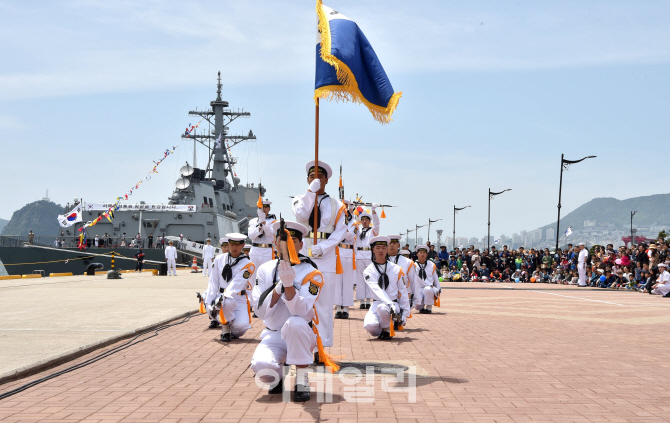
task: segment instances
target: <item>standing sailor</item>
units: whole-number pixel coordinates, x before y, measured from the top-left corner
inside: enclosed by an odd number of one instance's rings
[[[349,200],[342,200],[347,208],[345,216],[345,225],[348,227],[344,238],[337,248],[336,253],[339,253],[339,257],[343,273],[336,275],[336,281],[334,297],[334,304],[336,307],[335,319],[347,319],[349,316],[349,307],[354,305],[353,285],[356,274],[356,265],[354,251],[356,235],[354,232],[358,223],[355,219],[352,213],[354,207]]]
[[[364,272],[371,262],[371,251],[370,242],[371,238],[379,235],[379,218],[375,210],[378,204],[372,204],[372,215],[366,212],[362,213],[360,218],[361,224],[358,229],[358,233],[356,239],[356,259],[357,263],[356,290],[356,299],[360,301],[360,309],[369,309],[372,297],[370,288],[367,285],[364,278]]]
[[[285,221],[286,241],[281,241],[281,222],[273,224],[273,231],[277,234],[276,245],[285,244],[286,250],[293,248],[293,262],[284,254],[279,254],[280,258],[269,261],[258,268],[256,282],[252,295],[254,306],[266,327],[260,335],[261,340],[251,360],[251,368],[261,381],[272,384],[269,394],[283,393],[283,382],[284,366],[295,365],[297,370],[293,400],[297,402],[309,401],[308,367],[313,361],[312,353],[317,346],[318,331],[314,330],[313,320],[316,316],[314,306],[323,285],[323,277],[312,261],[307,257],[297,254],[297,250],[301,249],[303,236],[307,233],[307,228],[300,223]],[[326,354],[322,352],[325,359]]]
[[[237,233],[226,234],[229,241],[229,252],[218,256],[215,260],[210,278],[210,286],[206,294],[205,303],[210,313],[218,310],[222,328],[221,341],[228,342],[241,336],[250,328],[250,313],[246,291],[248,281],[255,268],[254,264],[241,252],[247,235]]]
[[[374,300],[364,319],[364,327],[372,336],[376,336],[382,340],[390,340],[395,331],[391,328],[395,320],[403,327],[410,312],[409,299],[403,279],[404,273],[401,267],[387,260],[387,249],[390,238],[382,236],[376,236],[370,239],[373,255],[371,263],[364,271],[364,279]]]
[[[216,279],[211,277],[213,271],[210,271],[210,277],[208,281],[208,286],[202,297],[198,297],[204,302],[210,291],[214,292],[218,292],[218,287],[213,287]],[[216,310],[210,310],[208,316],[210,319],[210,323],[209,328],[212,329],[218,328],[220,326],[218,313],[216,313]],[[229,245],[227,236],[220,239],[219,243],[221,250],[221,254],[215,257],[218,257],[229,252]],[[213,268],[213,262],[212,264],[212,270]]]
[[[318,169],[315,169],[314,161],[309,161],[306,166],[308,189],[304,195],[299,195],[294,198],[292,205],[292,209],[297,221],[313,231],[315,213],[315,201],[318,201],[317,226],[317,244],[313,245],[314,233],[310,231],[304,238],[302,253],[312,258],[323,276],[324,283],[316,304],[316,311],[319,317],[318,330],[323,341],[323,345],[329,347],[333,345],[333,304],[336,279],[336,248],[345,235],[347,228],[344,222],[346,209],[338,200],[325,193],[326,184],[332,175],[332,171],[329,165],[319,160]]]
[[[425,245],[419,245],[416,250],[417,257],[418,261],[414,263],[415,272],[414,283],[414,287],[413,306],[422,314],[428,314],[432,313],[432,307],[437,297],[439,297],[441,290],[437,268],[433,262],[427,260],[429,248]]]
[[[211,239],[207,237],[206,244],[203,248],[203,255],[202,253],[203,261],[203,272],[202,276],[210,276],[211,270],[215,256],[215,247],[211,245]]]
[[[588,256],[588,251],[585,246],[586,245],[582,242],[578,244],[580,249],[578,257],[578,272],[579,276],[578,285],[583,287],[587,285],[586,278],[586,268]]]
[[[176,249],[173,245],[173,241],[171,240],[168,242],[169,246],[165,250],[165,255],[167,263],[168,269],[168,276],[172,276],[172,272],[176,277],[176,265],[177,253]]]
[[[273,259],[272,245],[274,238],[272,231],[272,226],[276,220],[275,214],[269,214],[272,202],[267,199],[262,201],[262,208],[257,208],[257,213],[258,217],[253,219],[249,223],[248,232],[248,236],[252,243],[252,247],[249,256],[251,261],[255,264],[257,269],[263,264]],[[250,280],[253,285],[255,279],[255,274],[252,274]]]
[[[408,294],[413,295],[413,280],[415,275],[414,262],[405,255],[400,254],[400,245],[401,235],[389,235],[388,237],[390,240],[388,247],[388,258],[391,262],[400,266],[403,270],[404,275],[403,280],[407,289]]]

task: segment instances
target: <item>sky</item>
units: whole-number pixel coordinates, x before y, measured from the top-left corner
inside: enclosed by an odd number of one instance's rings
[[[437,228],[450,235],[453,229],[453,207],[472,206],[457,215],[456,236],[486,236],[488,190],[512,189],[491,202],[491,234],[496,237],[555,223],[561,155],[573,160],[592,154],[598,157],[570,167],[563,177],[563,215],[596,197],[626,198],[667,192],[663,171],[670,148],[670,3],[663,1],[468,1],[333,0],[325,3],[357,22],[375,49],[393,85],[403,95],[390,125],[377,124],[363,105],[322,101],[319,157],[336,169],[342,164],[346,197],[361,195],[365,201],[396,205],[382,222],[382,233],[400,233],[434,219],[444,219],[431,226],[431,241]],[[306,191],[305,163],[314,157],[314,50],[316,18],[313,1],[105,1],[51,2],[0,1],[0,148],[5,177],[1,187],[0,218],[9,219],[15,210],[46,195],[61,205],[77,197],[93,202],[112,201],[146,175],[166,147],[178,146],[177,153],[161,164],[158,174],[141,186],[134,199],[154,203],[167,202],[182,165],[193,160],[193,144],[180,138],[187,124],[196,122],[187,111],[207,108],[215,96],[217,71],[222,72],[223,96],[233,108],[251,112],[251,118],[239,119],[230,126],[230,134],[246,134],[251,129],[259,139],[234,147],[242,183],[263,181],[276,212],[291,216],[289,196]],[[204,165],[205,149],[196,150],[197,165]],[[337,180],[332,179],[329,192],[337,195]],[[426,227],[418,233],[426,239]]]

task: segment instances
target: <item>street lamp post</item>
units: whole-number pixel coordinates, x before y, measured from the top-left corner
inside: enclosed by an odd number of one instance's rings
[[[560,214],[561,204],[562,184],[562,180],[563,170],[567,170],[571,164],[575,164],[589,158],[594,158],[597,156],[587,156],[579,160],[572,161],[564,159],[564,153],[561,156],[561,168],[560,172],[559,193],[558,212],[558,216],[556,232],[556,244],[555,251],[558,251],[560,232]]]
[[[425,225],[420,225],[422,226],[416,225],[415,226],[415,249],[418,244],[418,229],[427,226]]]
[[[456,247],[455,234],[455,218],[457,211],[460,211],[470,207],[472,206],[468,206],[460,208],[456,208],[455,204],[454,206],[453,231],[453,247],[454,251]]]
[[[406,244],[409,245],[409,233],[413,231],[415,230],[413,230],[407,229],[406,236],[407,234],[406,239]]]
[[[488,222],[487,243],[487,248],[490,252],[490,208],[491,200],[493,197],[501,194],[508,191],[511,191],[511,189],[506,189],[502,191],[498,192],[492,192],[490,188],[489,189],[488,211]]]
[[[426,240],[430,241],[430,224],[433,223],[437,222],[442,220],[443,219],[431,220],[429,217],[428,230],[428,239]]]
[[[631,211],[631,217],[630,215],[631,223],[630,229],[631,235],[631,247],[633,247],[634,243],[634,239],[633,220],[633,216],[638,212],[636,211]]]

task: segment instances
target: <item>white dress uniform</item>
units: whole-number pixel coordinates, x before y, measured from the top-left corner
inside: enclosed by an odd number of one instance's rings
[[[176,277],[176,266],[177,252],[174,246],[169,245],[169,246],[165,248],[165,256],[167,261],[168,269],[168,277],[173,273]]]
[[[252,243],[252,247],[249,256],[251,261],[256,265],[257,269],[266,262],[270,261],[273,257],[272,248],[274,240],[272,225],[276,222],[276,218],[274,214],[264,215],[259,208],[259,214],[262,218],[255,218],[250,221],[248,229],[248,236]],[[253,285],[256,277],[254,272],[249,280]],[[270,202],[264,202],[264,204],[270,204]]]
[[[347,227],[344,223],[346,209],[340,201],[325,194],[318,195],[319,210],[321,218],[317,233],[317,245],[323,253],[319,256],[310,257],[314,262],[323,276],[324,282],[316,306],[316,310],[320,318],[317,326],[324,346],[329,347],[333,345],[333,303],[336,280],[336,254],[335,249],[344,237]],[[317,195],[309,190],[304,194],[293,198],[292,209],[298,223],[312,229],[313,221],[309,223]],[[301,253],[307,256],[310,248],[313,244],[313,235],[311,231],[304,238]],[[319,162],[319,167],[325,170],[328,177],[332,176],[332,171],[326,163]],[[306,167],[309,174],[314,161],[308,163]]]
[[[652,294],[655,294],[663,296],[667,295],[670,291],[670,272],[667,271],[664,262],[661,267],[659,264],[659,268],[663,268],[664,270],[659,277],[659,284],[656,288],[652,290]]]
[[[222,331],[229,329],[231,334],[235,337],[241,337],[250,327],[249,312],[247,302],[246,290],[249,278],[256,268],[246,255],[242,254],[236,258],[231,257],[229,253],[219,255],[215,260],[210,278],[210,285],[206,293],[205,302],[209,313],[215,313],[218,309],[213,306],[219,296],[224,296],[221,305],[225,319],[230,326],[224,325]],[[227,265],[230,270],[229,279],[224,278],[222,274]]]
[[[354,229],[356,221],[351,213],[345,214],[345,224],[347,227],[344,238],[338,247],[341,265],[344,273],[337,275],[334,297],[334,305],[341,307],[350,307],[354,305],[354,293],[353,288],[356,272],[354,259],[355,237]]]
[[[363,228],[362,224],[358,226],[358,231],[356,235],[356,259],[357,263],[356,278],[356,299],[362,301],[372,298],[370,289],[365,282],[364,276],[364,272],[371,262],[370,239],[379,235],[379,226],[380,222],[378,216],[375,212],[371,215],[367,213],[362,213],[361,218],[365,216],[371,217],[371,226],[368,228]]]
[[[210,245],[205,245],[203,248],[203,252],[202,256],[203,260],[203,276],[209,276],[213,265],[213,261],[215,257],[215,252],[216,250],[214,246]]]
[[[392,263],[399,265],[402,269],[404,274],[402,279],[405,284],[408,293],[413,293],[413,289],[415,273],[415,269],[413,261],[407,257],[401,254],[398,254],[394,256],[388,256],[388,260]]]
[[[256,283],[252,292],[252,298],[257,315],[263,320],[265,327],[260,336],[261,340],[255,351],[251,360],[251,369],[257,374],[262,371],[267,374],[259,378],[266,383],[271,383],[282,376],[282,365],[308,365],[313,363],[313,352],[317,345],[316,336],[311,326],[315,316],[314,306],[323,282],[322,274],[312,265],[308,259],[302,256],[301,263],[292,266],[296,273],[293,285],[297,293],[291,301],[287,300],[277,273],[280,260],[272,260],[258,267]],[[274,289],[282,291],[280,299],[274,306],[270,306]]]
[[[430,309],[434,303],[435,298],[441,290],[437,268],[433,262],[428,259],[424,265],[417,261],[414,265],[415,274],[414,279],[414,288],[413,305],[415,309],[420,309],[426,306]]]
[[[588,251],[586,248],[582,248],[578,256],[578,266],[579,280],[578,282],[579,286],[587,286],[586,275],[586,262],[588,258]]]

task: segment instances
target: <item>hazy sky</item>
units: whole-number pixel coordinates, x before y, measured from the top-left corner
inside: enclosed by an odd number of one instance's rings
[[[457,216],[457,236],[485,236],[487,218],[487,190],[513,189],[492,202],[492,234],[497,237],[555,222],[561,152],[571,160],[594,154],[599,158],[576,165],[564,174],[563,209],[564,214],[595,197],[625,198],[667,192],[665,171],[670,145],[670,4],[666,1],[572,1],[550,2],[512,1],[368,1],[338,0],[325,3],[356,21],[373,45],[396,91],[404,93],[391,125],[379,125],[362,105],[321,103],[321,158],[336,168],[343,162],[346,195],[362,194],[364,200],[396,204],[382,223],[384,233],[399,232],[431,219],[445,219],[432,227],[452,234],[453,206],[473,206]],[[152,180],[142,185],[132,200],[166,202],[185,160],[193,161],[193,144],[179,139],[187,123],[196,123],[187,111],[208,106],[215,96],[216,71],[223,72],[224,99],[253,115],[230,126],[232,135],[253,130],[259,141],[235,147],[242,182],[262,180],[279,213],[290,214],[289,196],[306,190],[304,163],[313,158],[314,110],[313,102],[315,22],[314,1],[216,1],[192,2],[129,2],[77,1],[43,2],[0,1],[0,144],[5,177],[1,190],[0,217],[8,219],[19,207],[43,197],[47,188],[51,199],[62,204],[77,196],[89,201],[111,201],[144,176],[165,147],[179,145],[178,154],[165,160]],[[331,194],[337,195],[337,181],[332,179]],[[198,165],[204,164],[204,150],[199,150]]]

